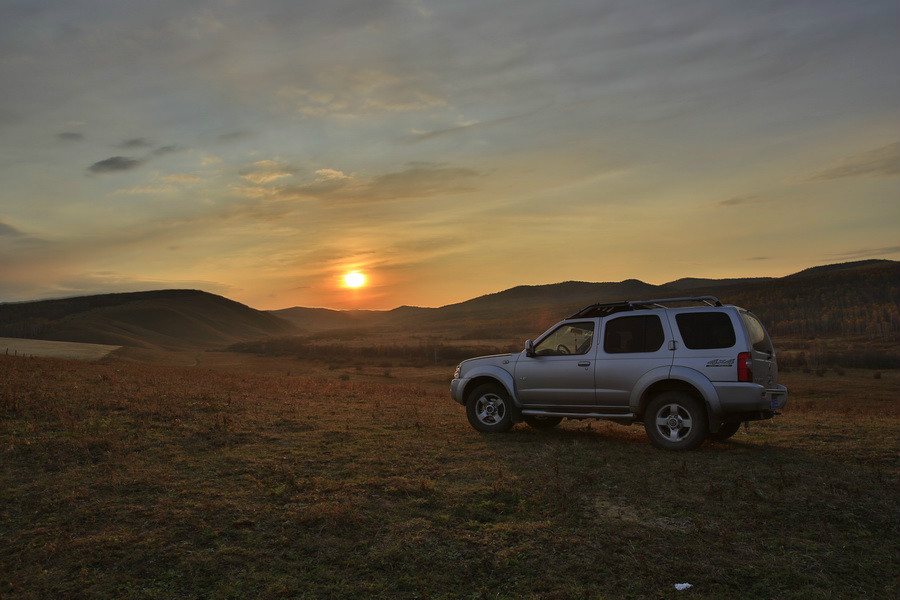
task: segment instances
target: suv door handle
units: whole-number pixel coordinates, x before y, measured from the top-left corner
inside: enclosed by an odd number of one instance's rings
[[[588,361],[582,361],[578,363],[579,368],[580,367],[586,367],[590,366],[591,363]]]

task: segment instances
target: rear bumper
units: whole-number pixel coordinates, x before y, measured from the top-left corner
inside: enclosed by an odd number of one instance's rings
[[[769,402],[770,410],[778,410],[784,407],[787,403],[788,391],[785,386],[777,385],[772,388],[765,389],[766,398]]]
[[[786,387],[777,385],[767,388],[758,384],[748,383],[722,383],[714,383],[719,401],[718,413],[722,416],[737,413],[746,413],[758,411],[774,411],[783,408],[787,402],[788,391]]]

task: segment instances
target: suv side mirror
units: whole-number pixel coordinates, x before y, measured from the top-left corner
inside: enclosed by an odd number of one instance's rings
[[[529,339],[525,341],[525,350],[526,356],[530,357],[534,357],[535,355],[534,349],[534,345],[533,341]]]

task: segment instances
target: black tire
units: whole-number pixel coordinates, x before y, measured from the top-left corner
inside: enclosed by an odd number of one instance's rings
[[[718,432],[709,434],[709,439],[717,441],[724,441],[732,437],[740,428],[742,422],[729,422],[721,424]]]
[[[540,416],[532,415],[524,415],[523,420],[530,426],[539,430],[549,430],[554,428],[562,421],[561,417]]]
[[[499,433],[507,431],[512,427],[512,408],[509,396],[505,389],[497,384],[483,384],[474,389],[469,395],[466,404],[466,411],[469,422],[476,430],[488,433]]]
[[[651,442],[658,448],[676,451],[692,450],[700,446],[708,435],[708,419],[705,407],[702,402],[684,392],[670,391],[655,396],[648,404],[644,416],[645,430]]]

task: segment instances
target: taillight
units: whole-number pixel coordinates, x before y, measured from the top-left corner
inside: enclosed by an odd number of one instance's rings
[[[753,382],[752,363],[752,358],[750,352],[743,352],[738,354],[737,363],[737,380],[740,382]]]

